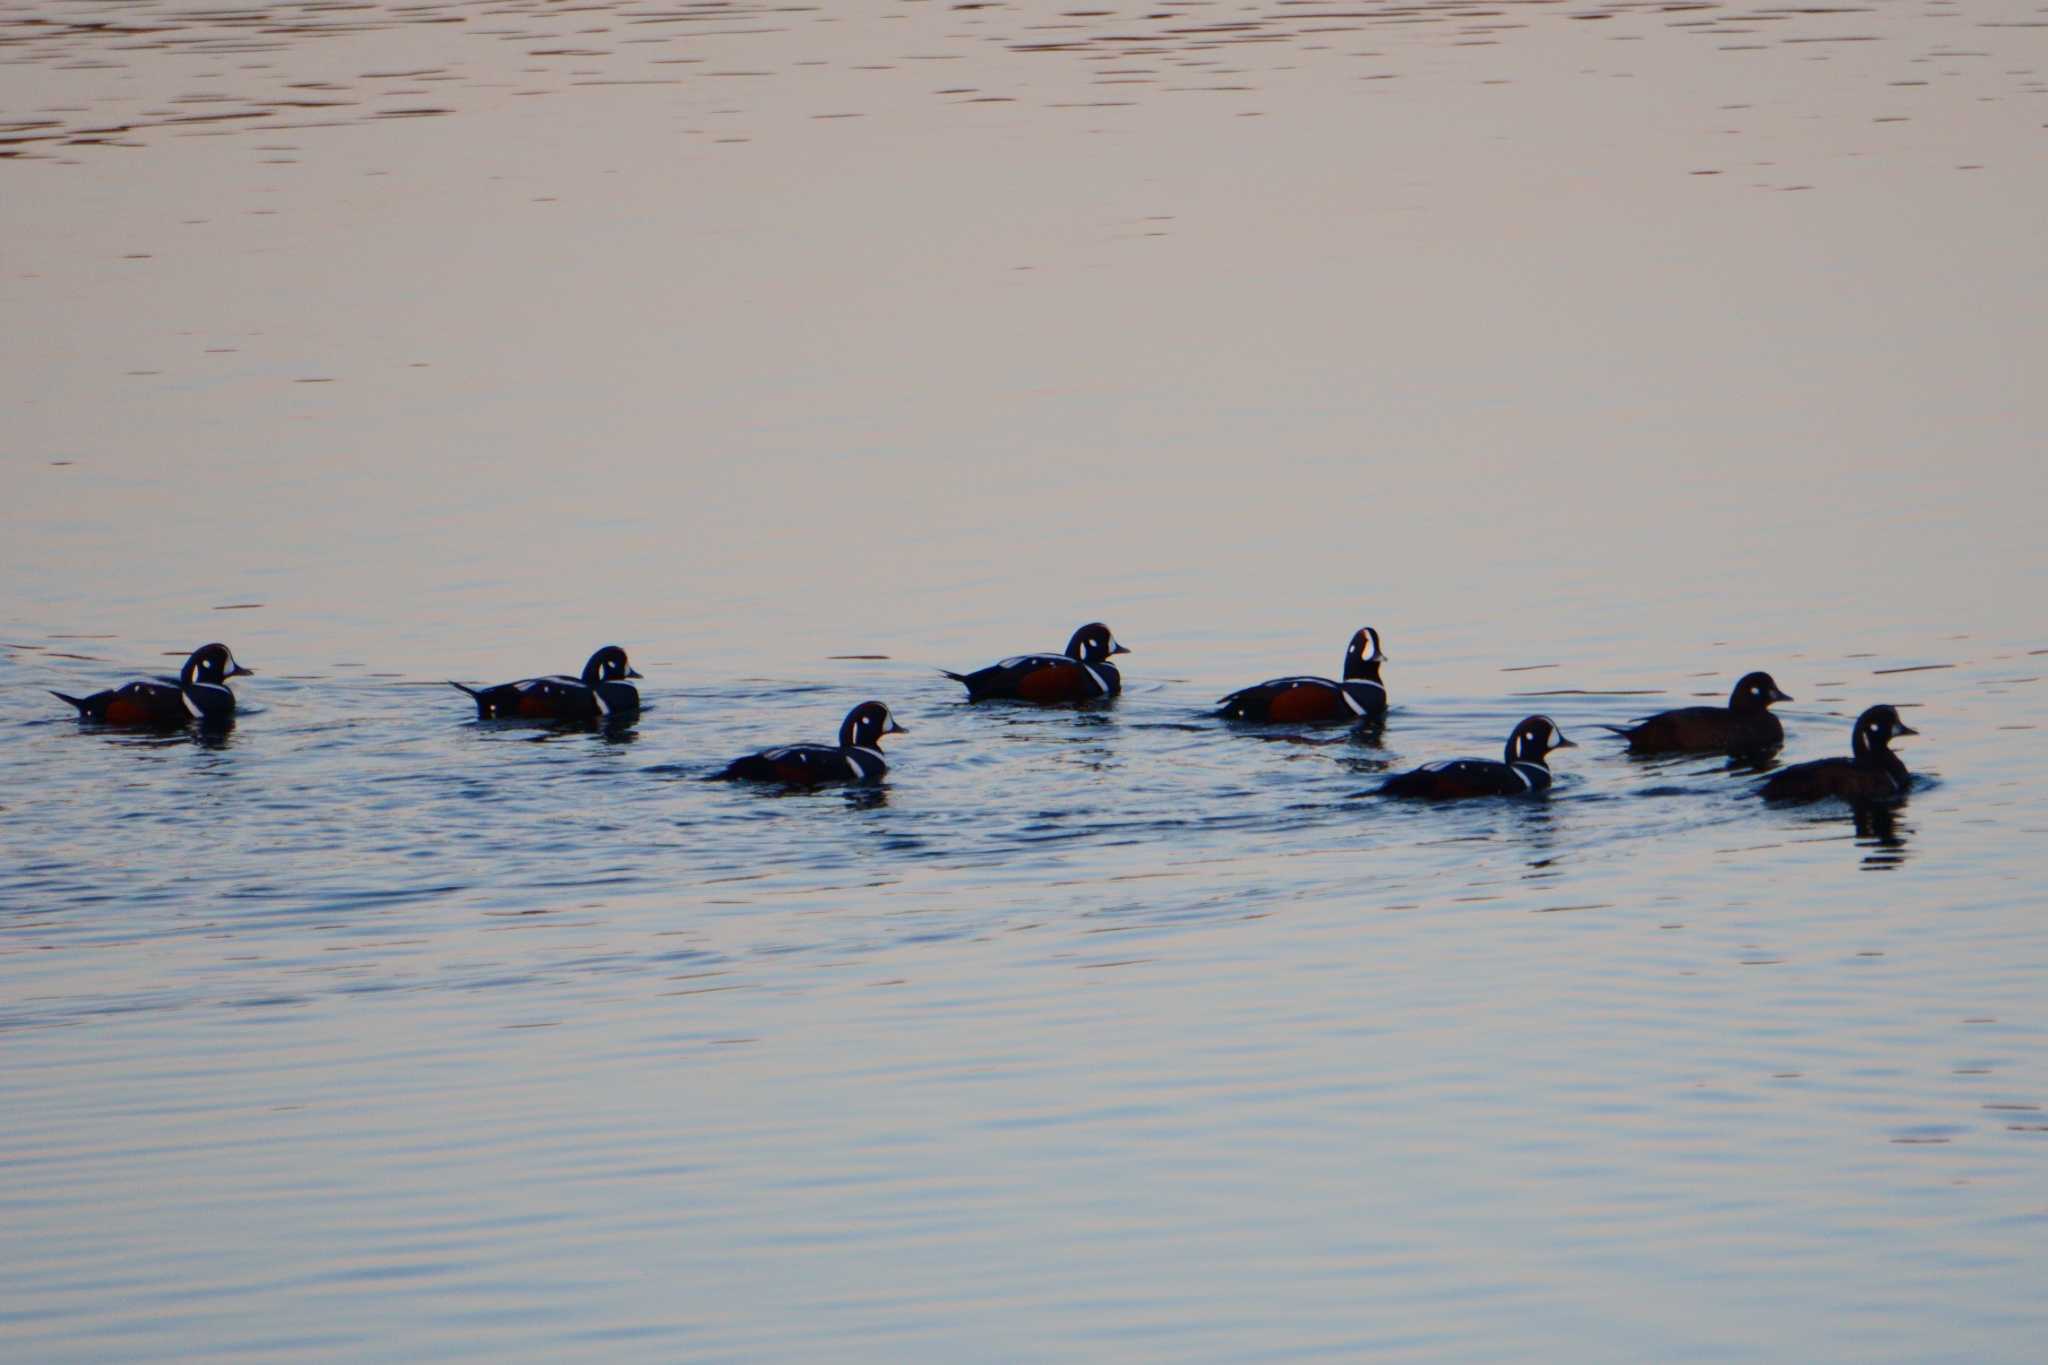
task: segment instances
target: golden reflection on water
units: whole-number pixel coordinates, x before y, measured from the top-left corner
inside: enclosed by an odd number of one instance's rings
[[[1077,609],[1184,638],[1272,630],[1294,651],[1366,608],[1463,628],[1460,687],[1497,662],[1653,632],[1670,647],[1742,634],[1744,605],[1768,598],[1836,649],[1878,621],[1963,630],[2010,618],[2043,565],[2024,510],[2047,488],[2030,448],[2041,417],[2018,369],[2039,315],[2033,77],[2024,14],[1513,6],[1482,16],[1447,7],[1164,7],[1052,18],[1023,8],[865,10],[454,5],[128,13],[116,30],[28,15],[11,24],[16,121],[124,121],[138,147],[66,149],[56,133],[23,142],[4,211],[12,250],[0,394],[24,418],[5,566],[20,590],[10,620],[183,642],[208,606],[263,600],[244,627],[283,661],[490,672],[600,637],[633,639],[724,670],[871,651],[933,659],[994,648]],[[359,106],[335,127],[277,129],[278,109],[182,140],[145,117],[192,94],[345,83]],[[1136,40],[1160,68],[1242,59],[1232,92],[1191,100],[1162,77],[1120,108],[1056,115],[1063,96],[1131,75]],[[351,128],[437,91],[451,118]],[[1866,120],[1904,98],[1928,111],[1905,142]],[[680,86],[574,89],[669,63]],[[1016,105],[948,107],[998,84]]]

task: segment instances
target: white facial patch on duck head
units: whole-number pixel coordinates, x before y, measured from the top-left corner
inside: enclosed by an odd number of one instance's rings
[[[1542,764],[1546,754],[1569,743],[1551,720],[1545,717],[1535,717],[1527,721],[1515,732],[1509,762],[1527,761]]]

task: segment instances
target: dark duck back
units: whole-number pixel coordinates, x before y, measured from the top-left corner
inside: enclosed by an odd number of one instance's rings
[[[1544,792],[1551,786],[1552,776],[1547,766],[1547,754],[1561,747],[1575,747],[1547,717],[1536,715],[1524,719],[1507,738],[1503,761],[1464,759],[1439,761],[1390,778],[1377,790],[1380,795],[1442,800],[1489,796],[1515,796]]]
[[[888,772],[880,747],[884,735],[907,733],[894,719],[888,707],[879,701],[866,701],[851,710],[841,725],[838,746],[795,745],[769,749],[736,759],[708,780],[769,782],[792,786],[812,786],[840,783],[874,784]]]
[[[1387,693],[1379,672],[1385,659],[1376,630],[1366,626],[1355,633],[1347,647],[1341,682],[1312,676],[1279,677],[1233,693],[1219,700],[1217,715],[1231,720],[1258,723],[1332,724],[1337,723],[1371,724],[1384,718],[1387,707]]]
[[[1867,709],[1855,722],[1852,732],[1852,755],[1847,758],[1829,758],[1792,765],[1770,775],[1758,790],[1767,801],[1799,802],[1833,797],[1854,801],[1892,801],[1904,796],[1912,778],[1902,761],[1888,748],[1893,739],[1919,733],[1904,725],[1893,706],[1880,704]]]
[[[477,690],[451,680],[451,685],[471,697],[477,703],[479,720],[519,719],[586,723],[630,717],[640,710],[640,695],[630,680],[643,677],[631,666],[625,650],[610,644],[593,653],[578,678],[561,675],[526,679]]]
[[[1063,655],[1033,654],[1014,656],[968,674],[944,671],[946,676],[965,685],[970,703],[991,699],[1010,699],[1041,703],[1067,703],[1117,696],[1121,689],[1120,672],[1108,660],[1114,655],[1128,653],[1105,625],[1096,621],[1076,629]]]
[[[235,715],[235,696],[225,680],[254,673],[239,664],[225,645],[211,642],[190,654],[177,677],[136,681],[82,698],[52,692],[55,696],[77,708],[81,720],[110,725],[141,728],[176,728],[195,722],[204,725],[230,725]]]
[[[1769,708],[1774,702],[1791,700],[1766,672],[1751,672],[1736,683],[1726,707],[1688,707],[1655,714],[1631,726],[1604,726],[1627,739],[1629,752],[1641,755],[1690,752],[1762,753],[1779,747],[1783,740],[1782,724]]]

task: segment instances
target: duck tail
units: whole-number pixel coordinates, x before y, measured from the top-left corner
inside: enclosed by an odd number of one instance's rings
[[[985,694],[978,685],[974,677],[949,670],[941,669],[940,672],[946,677],[963,685],[967,690],[969,702],[974,702],[982,700]]]
[[[1634,727],[1600,723],[1596,723],[1596,728],[1602,729],[1625,738],[1632,736]]]
[[[473,699],[480,699],[481,695],[479,691],[449,679],[449,685],[464,693]]]
[[[51,691],[51,695],[69,704],[78,709],[82,716],[87,712],[87,703],[82,699],[55,691]]]

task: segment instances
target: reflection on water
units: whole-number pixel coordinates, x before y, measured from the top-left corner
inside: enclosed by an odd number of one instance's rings
[[[1907,856],[1907,836],[1911,831],[1909,826],[1901,826],[1899,818],[1904,808],[1904,802],[1896,806],[1858,802],[1850,804],[1855,833],[1859,846],[1870,849],[1863,860],[1863,867],[1873,870],[1889,870],[1904,862]]]
[[[102,1354],[138,1333],[203,1354],[321,1350],[552,1356],[596,1342],[657,1342],[663,1354],[837,1354],[872,1333],[878,1354],[949,1354],[989,1328],[1074,1347],[1112,1331],[1182,1345],[1187,1322],[1223,1339],[1340,1352],[1387,1332],[1447,1355],[1635,1338],[1597,1316],[1625,1282],[1658,1334],[1690,1319],[1704,1275],[1802,1342],[1816,1302],[1880,1335],[1933,1343],[1967,1314],[1988,1350],[2038,1327],[2026,1290],[2039,1259],[2040,1126],[2013,1119],[2048,1101],[2032,899],[2025,895],[2043,786],[1999,735],[2041,707],[2001,649],[1914,682],[1863,680],[1941,714],[1940,771],[1904,809],[1766,808],[1750,771],[1707,760],[1649,765],[1594,744],[1562,752],[1551,797],[1426,808],[1353,798],[1363,773],[1464,747],[1521,716],[1525,699],[1410,696],[1375,737],[1251,730],[1202,715],[1225,664],[1168,652],[1111,707],[971,707],[936,673],[886,660],[828,662],[806,683],[662,684],[637,728],[608,732],[480,723],[432,680],[252,679],[231,745],[95,732],[54,714],[38,687],[104,668],[20,642],[0,662],[16,856],[0,874],[10,1145],[7,1338],[35,1358]],[[887,696],[907,723],[886,788],[775,794],[697,781],[736,749],[809,730],[860,694]],[[1801,1290],[1776,1308],[1758,1245],[1802,1248]],[[1868,1226],[1922,1200],[1936,1204],[1902,1260]],[[1838,733],[1848,707],[1786,713],[1795,748]],[[1622,704],[1595,694],[1546,702],[1569,733]]]
[[[225,723],[186,727],[181,729],[134,729],[78,723],[79,734],[97,739],[113,747],[149,750],[170,750],[186,748],[205,750],[224,750],[234,741],[235,722],[231,720]]]
[[[273,5],[234,9],[145,0],[110,16],[28,6],[0,16],[0,55],[25,75],[0,117],[0,158],[71,158],[82,148],[145,148],[166,137],[293,137],[318,130],[446,116],[505,90],[528,99],[599,87],[677,87],[710,101],[711,116],[742,114],[749,83],[808,79],[833,66],[910,85],[936,105],[1031,107],[1098,114],[1186,96],[1251,100],[1304,65],[1338,68],[1346,79],[1368,83],[1399,79],[1420,50],[1472,55],[1564,23],[1604,22],[1609,44],[1664,37],[1731,64],[1773,49],[1822,63],[1869,43],[1886,55],[1877,70],[1859,73],[1874,95],[1966,82],[1986,101],[2047,91],[2035,66],[2001,70],[1973,45],[1987,27],[2037,25],[2027,5],[1900,7],[1822,6],[1753,10],[1717,4],[1623,4],[1565,11],[1546,0],[1511,0],[1482,11],[1455,0],[1393,6],[1285,1],[1221,9],[1203,2],[1066,11],[1056,16],[1015,3],[836,7],[749,3],[584,4],[568,9],[538,0]],[[752,140],[744,126],[686,129],[686,135],[728,145]],[[266,164],[298,164],[299,141],[259,145]],[[1047,81],[1032,64],[1054,59],[1079,65],[1073,76]],[[1911,124],[1910,104],[1894,104],[1872,117],[1878,125]],[[864,109],[816,108],[811,120],[859,119]],[[1722,115],[1744,123],[1752,104],[1723,104]],[[1140,227],[1160,236],[1173,215],[1154,215]],[[1624,69],[1589,73],[1612,79],[1636,74]]]

